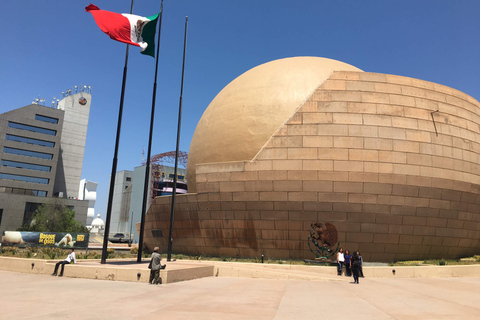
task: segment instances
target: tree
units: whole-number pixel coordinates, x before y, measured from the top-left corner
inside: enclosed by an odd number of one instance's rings
[[[33,214],[32,222],[17,229],[19,231],[28,231],[51,232],[85,233],[89,232],[88,229],[79,222],[74,219],[75,215],[75,211],[69,209],[61,199],[56,198],[41,205]]]

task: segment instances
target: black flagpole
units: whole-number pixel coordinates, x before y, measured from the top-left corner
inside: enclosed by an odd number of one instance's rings
[[[159,28],[158,35],[155,74],[153,90],[152,102],[151,113],[150,126],[148,148],[147,156],[147,160],[145,172],[143,199],[141,215],[141,223],[139,235],[138,251],[137,258],[137,262],[140,263],[142,258],[143,244],[143,237],[145,225],[145,217],[148,194],[148,188],[150,172],[150,166],[151,150],[153,131],[155,109],[156,95],[157,82],[158,66],[159,56],[160,40],[161,30],[163,11],[163,0],[161,2],[161,7],[159,23]]]
[[[113,197],[117,166],[118,146],[119,144],[121,127],[123,111],[124,97],[126,83],[127,69],[129,50],[129,45],[127,44],[126,50],[125,63],[124,67],[122,85],[120,102],[118,118],[116,138],[114,153],[114,157],[112,163],[112,169],[110,182],[109,195],[108,199],[106,217],[104,235],[103,245],[102,252],[101,264],[106,264],[108,242],[111,216]],[[134,1],[132,0],[130,14],[132,14]]]
[[[168,248],[167,261],[171,261],[173,234],[174,212],[176,191],[177,175],[178,163],[179,145],[180,139],[181,119],[182,111],[183,93],[184,79],[185,61],[186,49],[187,33],[188,17],[186,17],[185,24],[184,48],[183,53],[182,77],[181,82],[181,88],[179,106],[178,125],[177,129],[176,152],[175,160],[174,177],[173,187],[172,194],[171,211],[170,222],[169,239]]]

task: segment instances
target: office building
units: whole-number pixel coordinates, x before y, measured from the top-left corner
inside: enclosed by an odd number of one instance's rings
[[[62,100],[53,102],[51,107],[44,106],[36,102],[24,107],[0,114],[0,232],[8,230],[15,230],[22,225],[31,221],[32,215],[39,206],[53,197],[64,198],[67,206],[76,212],[75,219],[85,225],[87,217],[88,201],[82,201],[76,200],[78,196],[91,100],[90,88],[84,87],[66,91]]]

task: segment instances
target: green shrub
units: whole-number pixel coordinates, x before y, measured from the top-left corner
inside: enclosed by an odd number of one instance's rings
[[[133,248],[130,249],[130,254],[138,254],[138,247],[135,247]]]
[[[439,263],[440,266],[446,265],[446,261],[442,260],[440,260]]]

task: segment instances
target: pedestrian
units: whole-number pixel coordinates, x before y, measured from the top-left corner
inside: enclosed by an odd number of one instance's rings
[[[152,254],[151,260],[149,265],[149,269],[151,269],[150,273],[149,284],[159,284],[160,278],[159,278],[161,266],[161,256],[159,253],[159,247],[155,247]]]
[[[358,254],[360,262],[359,269],[359,276],[363,278],[364,278],[363,271],[363,259],[359,251],[357,251],[357,256]]]
[[[342,274],[342,268],[345,261],[344,257],[343,248],[340,248],[338,252],[337,253],[337,272],[339,276]]]
[[[351,277],[352,273],[351,275],[350,261],[352,256],[348,250],[346,250],[344,255],[346,272],[346,276]]]
[[[353,275],[354,279],[354,283],[359,284],[359,272],[360,260],[358,255],[355,251],[350,261],[351,263],[351,268]]]
[[[56,263],[54,271],[51,275],[53,276],[57,276],[57,275],[58,268],[61,264],[61,270],[59,275],[58,276],[61,277],[63,276],[64,268],[65,264],[76,263],[75,254],[74,250],[72,247],[69,251],[69,253],[66,259],[63,260]]]

